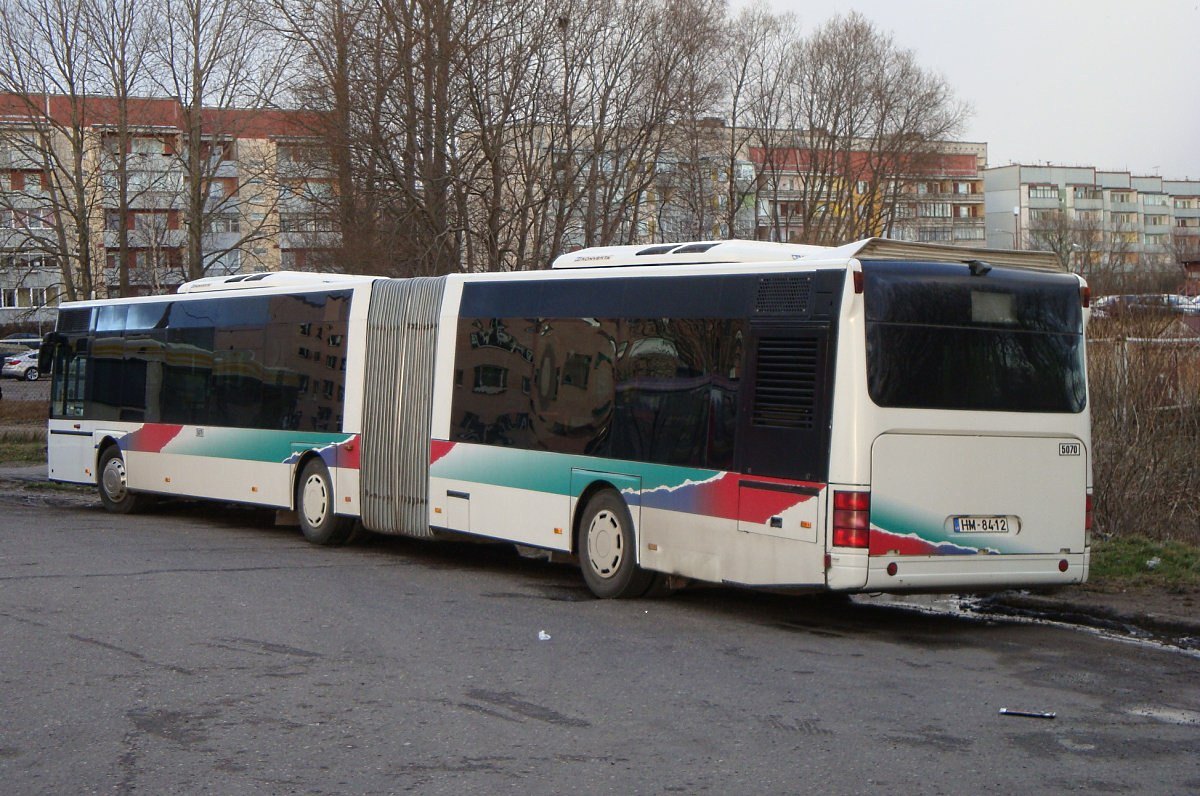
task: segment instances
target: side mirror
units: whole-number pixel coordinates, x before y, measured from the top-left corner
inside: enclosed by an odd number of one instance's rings
[[[40,373],[48,375],[51,373],[52,365],[56,352],[58,346],[66,343],[66,337],[57,332],[51,332],[44,336],[43,341],[38,353],[38,369]]]

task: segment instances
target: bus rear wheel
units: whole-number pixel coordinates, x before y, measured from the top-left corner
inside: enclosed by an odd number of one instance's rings
[[[295,504],[302,533],[309,542],[320,545],[331,546],[341,545],[348,541],[354,529],[353,519],[336,515],[332,482],[327,468],[321,460],[314,458],[305,465],[296,484]]]
[[[97,485],[102,504],[110,512],[124,514],[134,513],[144,506],[144,497],[133,492],[128,487],[127,471],[120,451],[117,445],[111,443],[101,454],[97,475]]]
[[[578,551],[582,574],[589,589],[600,599],[643,597],[654,583],[654,573],[644,570],[637,565],[637,549],[631,516],[624,501],[616,491],[606,489],[592,496],[580,517]]]

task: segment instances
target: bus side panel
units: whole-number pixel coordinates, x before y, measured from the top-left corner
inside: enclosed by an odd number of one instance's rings
[[[160,453],[147,453],[132,451],[125,455],[129,486],[135,490],[287,508],[291,506],[291,465],[224,458]]]
[[[69,420],[53,420],[49,421],[47,444],[48,478],[54,481],[85,484],[92,484],[96,483],[95,464],[95,446],[92,433],[81,428],[81,423]]]
[[[474,444],[434,441],[431,458],[431,525],[556,550],[570,550],[572,509],[583,491],[600,479],[621,492],[636,520],[640,564],[649,569],[704,580],[758,586],[823,588],[824,537],[815,526],[824,511],[822,485],[741,476],[733,473]]]
[[[271,431],[158,424],[145,424],[121,437],[119,444],[125,458],[130,488],[135,490],[256,504],[290,509],[295,466],[306,452],[316,451],[333,474],[357,469],[358,435],[315,432]],[[339,514],[353,514],[343,498],[346,485],[335,482]]]

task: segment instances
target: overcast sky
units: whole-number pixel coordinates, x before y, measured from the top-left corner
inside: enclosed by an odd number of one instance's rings
[[[857,0],[763,0],[774,12],[793,11],[805,33],[832,16],[856,10],[893,36],[900,46],[914,50],[922,66],[940,72],[973,111],[961,139],[988,143],[989,165],[1048,163],[1131,171],[1136,175],[1158,174],[1169,179],[1200,179],[1200,0]],[[733,14],[750,0],[729,0]]]

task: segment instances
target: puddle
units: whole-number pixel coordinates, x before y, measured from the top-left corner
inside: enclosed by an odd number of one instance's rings
[[[1179,652],[1200,658],[1200,637],[1139,626],[1120,620],[1076,611],[1014,605],[1002,601],[993,596],[939,595],[861,595],[854,598],[857,603],[900,607],[932,615],[947,615],[977,619],[1062,627],[1080,630],[1111,639]]]

